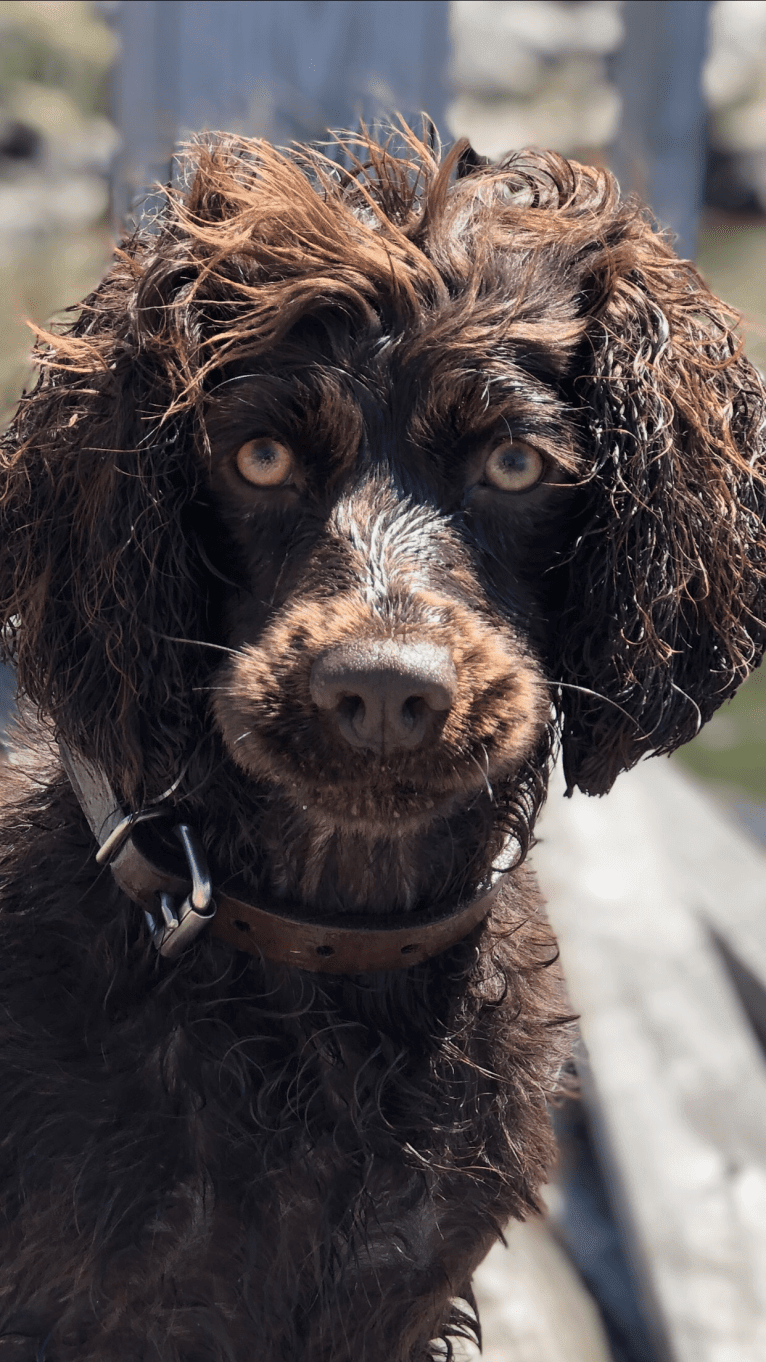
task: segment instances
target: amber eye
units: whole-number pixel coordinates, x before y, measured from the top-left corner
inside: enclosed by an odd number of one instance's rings
[[[524,444],[511,441],[507,441],[496,447],[489,456],[484,467],[484,481],[497,489],[512,493],[525,491],[532,487],[541,479],[546,467],[543,457],[534,449]]]
[[[260,487],[275,487],[287,484],[294,469],[294,458],[290,448],[278,441],[265,436],[248,441],[239,448],[236,457],[236,465],[241,476],[252,485]]]

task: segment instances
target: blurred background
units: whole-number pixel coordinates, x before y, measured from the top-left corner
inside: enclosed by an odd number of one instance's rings
[[[0,412],[5,420],[30,373],[28,319],[41,323],[83,296],[102,275],[121,224],[135,218],[153,182],[169,178],[173,146],[190,132],[217,126],[286,142],[399,110],[409,118],[426,108],[447,138],[465,135],[490,158],[530,143],[615,169],[623,187],[640,192],[718,293],[741,310],[749,355],[766,368],[766,0],[397,0],[344,3],[153,0],[0,0]],[[661,1362],[662,1358],[756,1362],[766,1356],[763,1320],[742,1337],[723,1319],[724,1351],[687,1336],[672,1303],[651,1303],[670,1277],[649,1281],[653,1238],[635,1207],[632,1228],[619,1208],[631,1195],[614,1170],[621,1162],[599,1147],[598,1125],[619,1131],[608,1064],[596,1045],[595,1080],[583,1109],[564,1109],[559,1118],[564,1156],[551,1201],[558,1245],[538,1228],[511,1240],[513,1271],[492,1256],[480,1282],[490,1362]],[[766,681],[757,673],[674,762],[705,782],[724,818],[766,847]],[[760,887],[766,865],[743,844],[725,843],[709,875],[727,885],[741,882],[745,860]],[[578,975],[565,919],[554,916],[583,1029],[601,1016]],[[666,833],[681,806],[712,847],[718,834],[703,805],[685,805],[681,786],[669,804]],[[702,1290],[714,1304],[725,1290],[708,1263]],[[647,828],[650,811],[634,813],[617,799],[615,816]],[[0,668],[0,723],[11,702],[11,677]],[[582,826],[577,846],[606,836]],[[701,903],[705,890],[688,883],[683,892]],[[736,996],[745,997],[749,980],[739,971]],[[728,1282],[730,1316],[742,1314]],[[554,881],[545,887],[555,908]]]

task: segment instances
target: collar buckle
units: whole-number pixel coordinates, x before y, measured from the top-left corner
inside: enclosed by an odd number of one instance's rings
[[[283,903],[256,903],[236,895],[233,883],[220,888],[214,903],[210,875],[203,848],[188,824],[179,824],[174,831],[183,848],[186,861],[185,873],[144,854],[133,835],[143,821],[160,816],[159,805],[173,793],[174,786],[153,805],[126,816],[104,771],[86,761],[59,738],[63,766],[102,853],[97,860],[106,862],[118,888],[142,908],[156,948],[166,958],[178,957],[209,923],[212,935],[233,947],[274,963],[320,973],[355,975],[408,968],[441,954],[465,938],[488,917],[503,885],[511,883],[512,866],[496,869],[475,897],[445,909],[439,904],[423,915],[410,913],[391,918],[386,915],[336,920],[324,916],[306,917],[300,906]]]
[[[169,959],[178,957],[216,915],[216,904],[213,898],[212,883],[206,856],[200,840],[188,824],[178,824],[173,831],[183,847],[192,886],[178,908],[174,908],[174,896],[166,891],[159,891],[160,907],[159,916],[145,908],[145,917],[155,946],[162,956]]]

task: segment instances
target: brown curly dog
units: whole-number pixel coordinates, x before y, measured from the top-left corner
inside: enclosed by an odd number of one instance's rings
[[[569,785],[601,794],[646,752],[669,752],[691,737],[758,661],[764,644],[763,382],[739,352],[730,315],[605,172],[533,152],[486,166],[462,143],[444,157],[412,136],[402,157],[363,137],[338,141],[338,166],[310,148],[282,154],[262,143],[222,137],[194,147],[161,212],[118,250],[112,270],[66,326],[39,342],[40,382],[23,400],[4,444],[0,490],[0,620],[22,692],[41,718],[37,768],[10,767],[0,828],[0,1355],[22,1362],[415,1362],[452,1356],[451,1338],[476,1331],[470,1276],[508,1219],[533,1212],[553,1153],[547,1110],[567,1043],[552,941],[524,860],[559,738]]]

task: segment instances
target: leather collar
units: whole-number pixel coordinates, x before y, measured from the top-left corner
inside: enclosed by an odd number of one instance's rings
[[[245,952],[316,973],[354,974],[407,968],[440,954],[464,938],[487,917],[508,872],[500,870],[476,897],[439,912],[438,904],[430,913],[398,915],[393,922],[387,916],[357,915],[350,918],[309,918],[297,905],[257,902],[216,888],[214,905],[203,922],[210,934]],[[157,912],[158,895],[188,896],[189,878],[182,865],[169,862],[157,848],[137,845],[138,827],[134,827],[108,865],[119,888],[150,915]],[[100,848],[127,819],[104,772],[88,763],[60,740],[59,745],[65,771]]]

